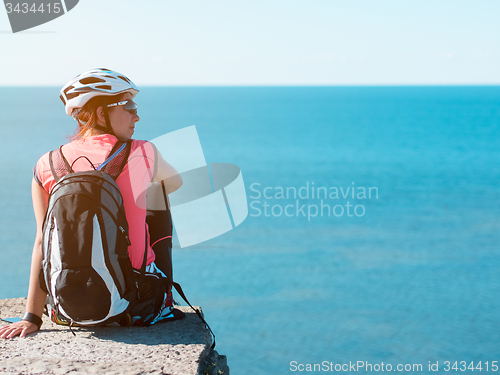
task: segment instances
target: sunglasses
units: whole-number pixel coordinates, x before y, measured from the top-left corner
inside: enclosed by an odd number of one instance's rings
[[[125,110],[132,114],[136,115],[137,113],[137,105],[134,101],[130,100],[125,100],[127,101],[122,101],[120,102],[114,103],[107,105],[107,107],[120,106],[122,106],[123,105]]]

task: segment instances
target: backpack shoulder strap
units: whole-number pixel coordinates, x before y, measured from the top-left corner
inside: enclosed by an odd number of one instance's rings
[[[117,141],[109,153],[107,158],[101,165],[98,169],[109,174],[115,181],[117,178],[123,170],[128,160],[130,153],[132,140],[128,140],[126,141]]]
[[[131,140],[127,141],[119,141],[115,143],[115,144],[109,153],[107,159],[96,169],[108,174],[115,180],[116,180],[127,164],[128,158],[130,154],[130,150],[132,146]]]
[[[51,151],[49,154],[49,163],[51,170],[53,176],[56,182],[57,182],[64,176],[70,173],[74,173],[73,169],[72,169],[64,155],[62,151],[62,146],[60,146],[59,149]]]
[[[74,171],[70,165],[69,164],[63,153],[62,148],[64,146],[60,146],[59,149],[60,154],[65,166],[68,171],[68,173],[74,173]]]

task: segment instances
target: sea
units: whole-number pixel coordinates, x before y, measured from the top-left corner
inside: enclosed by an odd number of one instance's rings
[[[409,373],[494,372],[500,362],[500,86],[444,86],[382,87],[143,87],[137,98],[140,118],[134,138],[150,140],[172,131],[195,125],[205,158],[210,163],[230,163],[240,167],[247,195],[248,216],[240,225],[220,236],[187,248],[174,248],[174,276],[192,303],[201,307],[216,336],[218,353],[226,355],[232,375],[338,372],[374,372],[389,371]],[[68,141],[77,125],[64,111],[57,87],[1,87],[0,186],[0,298],[26,297],[35,226],[30,193],[33,166],[42,154]]]

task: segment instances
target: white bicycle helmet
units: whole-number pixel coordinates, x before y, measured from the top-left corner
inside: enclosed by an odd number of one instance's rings
[[[134,97],[139,91],[134,83],[124,75],[115,71],[103,68],[98,68],[80,74],[70,81],[60,91],[61,95],[60,97],[65,105],[66,114],[72,116],[75,110],[82,108],[91,98],[98,96],[111,96],[123,93],[128,92]]]

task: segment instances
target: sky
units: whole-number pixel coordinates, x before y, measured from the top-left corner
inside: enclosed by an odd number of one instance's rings
[[[50,22],[20,33],[12,34],[6,11],[0,10],[0,86],[61,86],[81,72],[97,67],[105,67],[124,73],[138,85],[196,86],[273,85],[500,85],[500,4],[498,0],[469,1],[457,0],[239,0],[152,0],[148,1],[112,0],[80,0],[77,6],[65,15]]]

